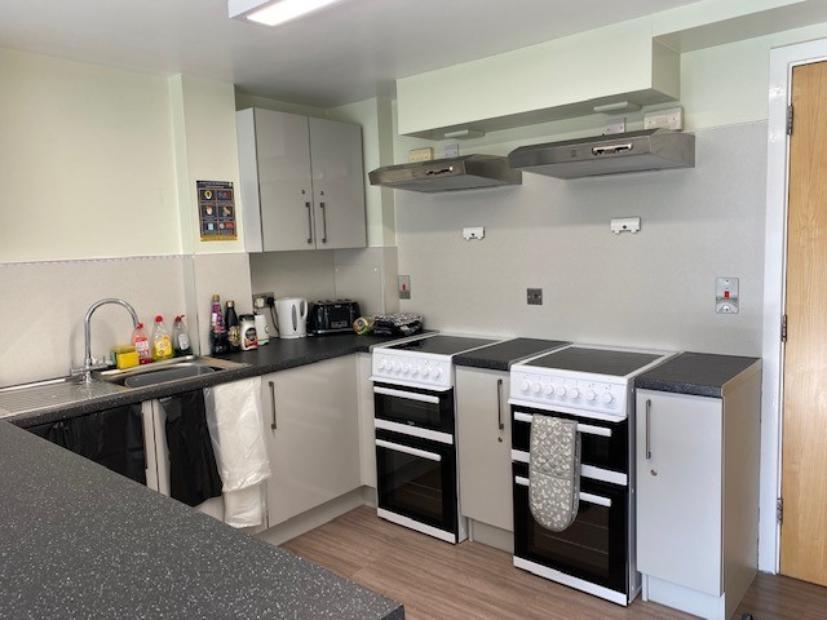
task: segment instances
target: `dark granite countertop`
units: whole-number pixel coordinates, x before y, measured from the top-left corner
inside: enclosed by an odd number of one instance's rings
[[[669,360],[652,370],[637,377],[635,383],[636,388],[675,393],[720,398],[722,397],[727,383],[760,361],[759,358],[689,352],[685,352]]]
[[[396,338],[344,334],[330,336],[293,339],[273,339],[266,345],[257,350],[222,356],[231,361],[248,364],[244,367],[220,371],[176,382],[129,389],[79,401],[11,416],[4,419],[18,426],[27,427],[73,417],[97,411],[169,396],[179,393],[314,363],[325,360],[361,352],[369,352],[372,346],[400,340]]]
[[[339,619],[404,618],[402,606],[279,548],[257,540],[79,456],[8,424],[0,421],[0,524],[0,617],[19,618],[75,617],[182,618],[335,618]]]
[[[563,341],[523,338],[515,338],[453,357],[455,365],[503,371],[508,371],[513,363],[571,343]]]

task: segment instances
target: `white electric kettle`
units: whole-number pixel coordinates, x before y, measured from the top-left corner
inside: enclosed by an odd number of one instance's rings
[[[282,298],[276,300],[275,304],[278,323],[279,337],[288,339],[306,337],[306,321],[308,314],[308,305],[306,300],[301,298]]]

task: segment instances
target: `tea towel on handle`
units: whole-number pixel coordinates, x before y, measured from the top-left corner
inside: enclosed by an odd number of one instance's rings
[[[532,419],[530,443],[529,478],[529,504],[531,513],[539,525],[552,531],[563,531],[576,519],[579,505],[580,467],[580,438],[578,434],[576,421],[542,415],[534,415]]]
[[[272,475],[263,434],[264,426],[261,399],[261,377],[249,379],[219,385],[203,390],[207,407],[207,421],[216,457],[219,473],[223,482],[224,510],[224,521],[229,525],[240,528],[261,525],[264,520],[263,491],[261,483]]]

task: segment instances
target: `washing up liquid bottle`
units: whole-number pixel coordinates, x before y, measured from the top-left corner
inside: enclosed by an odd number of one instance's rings
[[[185,321],[184,322],[185,315],[179,315],[174,319],[173,334],[173,345],[175,356],[178,357],[192,355],[192,348],[190,339]]]
[[[162,315],[155,316],[155,324],[152,335],[152,357],[153,361],[158,361],[172,358],[174,354],[171,337],[164,324]]]
[[[152,353],[150,343],[144,328],[144,323],[138,323],[135,327],[132,336],[132,343],[138,353],[140,365],[152,363]]]

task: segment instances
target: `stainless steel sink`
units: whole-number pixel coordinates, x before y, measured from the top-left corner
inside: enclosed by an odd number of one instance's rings
[[[169,384],[207,374],[246,367],[249,365],[215,358],[186,356],[125,370],[112,369],[95,373],[92,382],[86,382],[80,377],[65,377],[0,388],[0,418],[70,405],[80,402],[126,392],[133,388],[162,384]]]
[[[188,356],[124,370],[110,370],[96,373],[95,377],[109,383],[120,385],[130,388],[135,388],[179,381],[224,370],[228,370],[246,367],[248,365],[215,358]]]
[[[87,400],[108,396],[127,391],[128,388],[100,381],[86,383],[76,377],[61,378],[13,386],[0,389],[0,418],[73,404]]]

